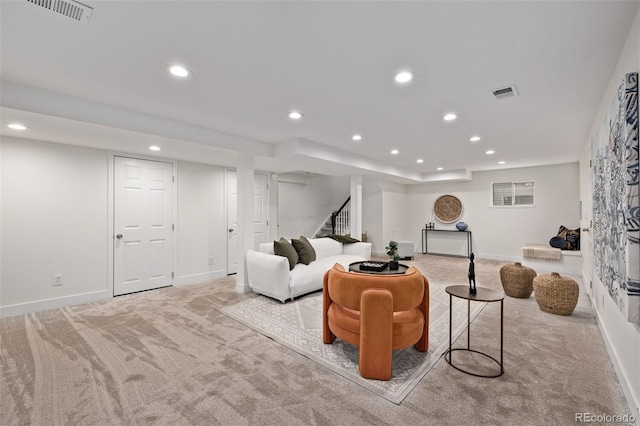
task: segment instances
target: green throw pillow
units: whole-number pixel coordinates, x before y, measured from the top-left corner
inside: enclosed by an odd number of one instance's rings
[[[316,253],[313,247],[307,238],[301,235],[299,239],[292,239],[292,244],[296,251],[299,257],[299,262],[308,265],[312,262],[316,260]]]
[[[293,245],[283,238],[278,241],[274,241],[274,254],[280,256],[286,257],[288,260],[290,269],[291,271],[298,262],[299,257],[297,252]]]

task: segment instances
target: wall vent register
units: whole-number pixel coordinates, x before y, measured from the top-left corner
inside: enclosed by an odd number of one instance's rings
[[[494,97],[499,100],[505,98],[511,97],[518,96],[518,92],[515,84],[510,86],[494,89],[491,91]]]
[[[92,16],[93,8],[72,0],[26,0],[30,3],[44,8],[80,22],[88,22]]]

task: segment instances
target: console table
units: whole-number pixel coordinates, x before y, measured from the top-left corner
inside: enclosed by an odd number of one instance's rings
[[[426,229],[422,229],[422,254],[436,254],[452,256],[459,257],[465,257],[459,255],[440,253],[428,252],[428,239],[429,233],[436,232],[441,232],[456,233],[462,235],[466,235],[467,249],[467,259],[473,251],[472,244],[472,232],[467,230],[463,231],[457,230],[431,229],[424,228]]]

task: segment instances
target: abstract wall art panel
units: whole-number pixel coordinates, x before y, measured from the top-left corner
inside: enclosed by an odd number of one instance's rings
[[[640,228],[639,161],[640,155],[638,132],[638,73],[628,73],[619,88],[618,94],[599,137],[595,139],[593,149],[594,163],[593,220],[595,273],[607,288],[610,295],[629,322],[640,323]]]

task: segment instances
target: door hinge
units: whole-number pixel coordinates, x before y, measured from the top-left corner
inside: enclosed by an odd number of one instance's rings
[[[172,279],[174,278],[174,273],[173,271],[171,275]]]
[[[269,190],[269,185],[267,182],[266,189]]]
[[[172,176],[172,183],[175,183],[175,176]]]
[[[269,222],[267,219],[266,224],[268,226],[269,226]]]
[[[175,225],[173,223],[172,225],[172,231],[176,230],[175,229]]]
[[[590,160],[589,167],[592,168],[592,164],[593,160]]]

